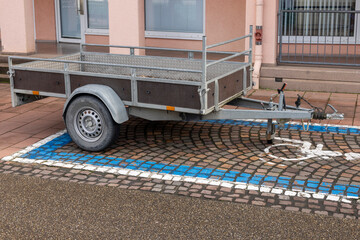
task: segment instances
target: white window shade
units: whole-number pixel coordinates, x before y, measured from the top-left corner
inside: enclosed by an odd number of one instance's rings
[[[203,34],[204,8],[204,0],[146,0],[145,4],[146,30],[146,36],[179,38],[184,37],[193,37],[197,38]]]
[[[303,11],[305,12],[285,13],[283,21],[284,23],[283,27],[284,35],[295,36],[336,36],[353,37],[355,30],[355,13],[348,13],[345,11],[356,11],[355,5],[360,3],[359,0],[285,0],[282,7],[285,10],[294,10]],[[319,12],[310,13],[307,11],[317,11]],[[325,11],[335,11],[335,13],[330,13]],[[343,11],[341,12],[336,12],[337,11]]]
[[[87,24],[88,29],[109,29],[109,23],[108,4],[108,0],[88,0],[87,3]]]
[[[76,2],[75,1],[67,0],[60,0],[59,5],[60,3],[60,8],[61,30],[61,37],[64,38],[76,38],[80,39],[81,37],[80,20],[77,10]]]

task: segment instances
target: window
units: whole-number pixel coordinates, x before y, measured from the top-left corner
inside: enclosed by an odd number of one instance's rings
[[[285,19],[284,32],[291,35],[310,36],[354,36],[354,26],[355,14],[351,13],[327,13],[326,11],[356,11],[355,6],[356,0],[317,0],[313,1],[303,0],[293,0],[291,1],[285,1],[283,8],[287,10],[297,10],[304,11],[304,13],[290,13],[286,14]],[[320,11],[324,11],[324,12],[309,13],[305,11],[312,11],[310,10]]]
[[[282,0],[281,9],[283,10],[282,21],[282,29],[281,29],[283,36],[287,36],[284,40],[289,42],[302,41],[306,42],[333,43],[350,43],[347,41],[353,41],[359,31],[359,16],[354,12],[360,9],[360,0]]]
[[[200,39],[204,34],[204,0],[145,0],[145,30],[146,28],[145,36],[149,37],[168,38],[193,39]]]
[[[60,0],[59,3],[60,27],[61,25],[60,37],[63,38],[71,38],[80,39],[81,37],[81,25],[79,16],[77,10],[76,2],[75,1],[65,0]]]
[[[100,33],[108,34],[109,24],[108,2],[108,0],[87,0],[87,15],[86,19],[87,23],[86,22],[87,26],[86,32],[91,33],[97,33],[102,34]]]

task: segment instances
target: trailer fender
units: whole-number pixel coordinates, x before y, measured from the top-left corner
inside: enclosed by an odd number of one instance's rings
[[[91,95],[96,97],[102,101],[108,109],[114,121],[119,124],[125,122],[129,119],[127,111],[124,104],[120,98],[110,86],[95,84],[89,84],[75,89],[67,100],[64,106],[63,111],[63,117],[65,121],[66,112],[69,105],[77,96],[82,95]]]

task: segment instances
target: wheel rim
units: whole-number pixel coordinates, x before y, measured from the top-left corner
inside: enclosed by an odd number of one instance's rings
[[[80,109],[76,114],[76,116],[74,119],[74,126],[77,133],[82,139],[88,142],[94,142],[98,140],[102,135],[103,131],[102,119],[100,114],[94,109],[90,107]]]

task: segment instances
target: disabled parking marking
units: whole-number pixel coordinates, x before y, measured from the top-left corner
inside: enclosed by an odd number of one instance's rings
[[[349,153],[345,153],[345,156],[348,161],[351,161],[360,159],[360,154],[351,152]]]
[[[331,159],[334,157],[345,156],[346,160],[351,161],[360,159],[360,154],[351,152],[343,154],[343,153],[336,151],[323,151],[323,144],[317,144],[315,148],[311,148],[312,146],[311,142],[298,140],[283,138],[275,137],[275,140],[281,141],[287,143],[274,144],[264,149],[264,152],[270,157],[276,159],[280,159],[284,161],[300,161],[312,158],[317,158],[327,160]],[[282,146],[289,146],[294,147],[298,149],[299,155],[295,158],[290,158],[280,157],[270,153],[271,148],[281,147]]]
[[[81,169],[115,174],[157,179],[177,181],[194,182],[202,184],[217,185],[242,189],[255,190],[262,192],[271,192],[277,194],[283,194],[293,196],[310,197],[335,201],[349,201],[346,199],[359,199],[360,186],[353,184],[340,184],[309,180],[295,180],[289,177],[283,176],[276,177],[272,176],[256,174],[253,175],[237,171],[226,171],[221,169],[190,166],[184,165],[159,163],[151,161],[128,159],[100,156],[62,152],[54,152],[72,141],[65,131],[62,131],[29,147],[24,150],[17,153],[12,156],[3,158],[6,161],[12,161],[26,163],[35,163],[66,168]],[[267,183],[271,183],[274,187],[267,186]]]

